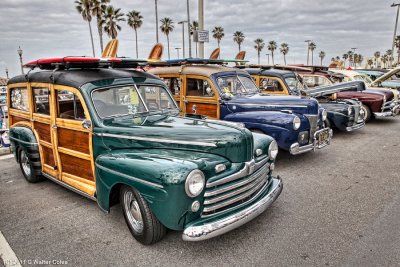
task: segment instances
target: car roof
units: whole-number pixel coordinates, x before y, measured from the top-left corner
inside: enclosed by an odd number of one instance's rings
[[[32,82],[51,83],[79,88],[84,84],[96,81],[113,79],[124,78],[143,78],[160,79],[155,76],[142,71],[133,70],[125,69],[112,69],[98,68],[96,69],[73,69],[52,71],[50,70],[43,70],[35,72],[29,73],[26,75],[21,75],[11,78],[7,83],[10,84],[28,82]]]
[[[271,68],[271,69],[250,68],[249,68],[244,69],[250,74],[253,75],[260,75],[258,74],[265,75],[278,75],[278,76],[290,74],[294,74],[292,71],[276,69]]]
[[[199,75],[203,76],[208,77],[216,73],[225,72],[236,72],[240,73],[247,74],[245,71],[235,68],[217,65],[184,65],[180,66],[160,67],[154,68],[148,71],[149,73],[157,75],[170,74],[176,74],[181,73],[179,74]]]

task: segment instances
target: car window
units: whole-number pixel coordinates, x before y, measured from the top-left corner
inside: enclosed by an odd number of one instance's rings
[[[260,81],[260,88],[262,91],[279,92],[283,92],[284,90],[283,86],[282,85],[277,79],[271,78],[261,78]]]
[[[235,75],[237,76],[226,76],[218,77],[217,82],[219,88],[223,93],[228,94],[236,95],[237,94],[254,94],[260,92],[250,76],[249,77],[240,75]]]
[[[35,108],[34,112],[41,114],[47,115],[51,115],[50,114],[49,98],[50,92],[48,88],[38,88],[34,87],[33,89],[34,99],[34,108]]]
[[[188,78],[187,81],[187,88],[186,95],[189,96],[211,97],[214,97],[215,95],[214,91],[212,90],[211,86],[207,80],[199,79]]]
[[[19,87],[20,88],[15,88],[11,89],[10,96],[11,94],[11,107],[16,109],[24,111],[28,111],[29,110],[28,101],[28,92],[27,88]]]
[[[150,85],[142,85],[138,87],[131,85],[121,86],[111,88],[99,89],[95,90],[92,95],[92,99],[96,110],[98,114],[101,118],[114,117],[129,115],[136,115],[141,113],[161,111],[162,112],[166,110],[177,110],[178,108],[165,87]]]
[[[57,97],[58,115],[59,118],[74,120],[84,120],[85,118],[84,110],[79,98],[73,93],[69,91],[58,91]]]
[[[164,77],[165,78],[161,78],[166,85],[169,90],[173,95],[178,96],[180,95],[181,82],[179,78],[175,77],[168,78]]]
[[[308,87],[313,88],[311,87],[324,86],[331,85],[331,84],[328,79],[322,76],[309,76],[305,75],[304,74],[303,79],[307,86]]]

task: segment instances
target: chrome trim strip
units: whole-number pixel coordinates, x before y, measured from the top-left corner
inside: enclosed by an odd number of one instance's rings
[[[274,186],[268,194],[258,201],[250,206],[229,216],[215,220],[205,224],[197,225],[190,226],[185,229],[182,235],[182,239],[185,241],[199,241],[209,239],[221,235],[230,231],[250,221],[265,211],[278,197],[282,191],[283,185],[282,181],[279,177],[272,180]]]
[[[363,122],[352,126],[346,127],[346,131],[349,132],[362,128],[365,126],[365,122]]]
[[[204,205],[208,205],[216,203],[224,200],[238,195],[244,192],[245,192],[253,187],[253,188],[258,187],[259,184],[265,181],[265,177],[263,177],[261,173],[259,174],[254,177],[258,178],[252,181],[252,182],[241,188],[237,190],[230,192],[229,192],[226,194],[220,195],[216,197],[207,199],[204,201]],[[225,203],[226,202],[222,203],[225,204]]]
[[[208,213],[206,212],[211,212],[215,210],[219,209],[232,204],[248,197],[255,192],[260,189],[263,185],[267,184],[267,180],[265,178],[265,180],[260,182],[254,187],[250,190],[243,194],[231,199],[231,200],[218,204],[211,206],[205,207],[203,208],[203,212]]]
[[[208,197],[217,195],[234,189],[238,187],[240,187],[244,185],[249,184],[255,180],[260,178],[264,171],[267,171],[269,164],[257,171],[259,173],[256,173],[251,177],[248,179],[243,180],[240,182],[221,188],[218,188],[214,190],[206,191],[204,195],[204,197]]]
[[[104,137],[122,138],[125,139],[141,141],[146,141],[164,143],[172,143],[176,144],[193,145],[204,146],[213,147],[217,147],[217,145],[213,143],[200,142],[196,141],[172,140],[174,139],[163,139],[153,138],[134,136],[120,135],[104,133],[97,133],[96,135]]]
[[[38,143],[34,143],[21,140],[13,137],[9,137],[10,140],[11,138],[11,140],[19,142],[30,145],[38,145]]]
[[[164,186],[154,183],[150,182],[145,180],[121,173],[102,166],[97,163],[94,165],[99,168],[105,171],[107,171],[113,174],[125,177],[126,178],[131,179],[144,184],[154,187],[162,189],[163,187]]]
[[[269,105],[253,103],[248,103],[246,104],[241,104],[241,106],[250,106],[267,107],[288,107],[288,105],[282,104],[271,104]],[[307,106],[305,105],[290,105],[290,108],[307,108]]]
[[[92,196],[91,196],[80,190],[70,185],[47,174],[42,172],[42,175],[48,179],[68,189],[85,197],[89,199],[97,202],[97,201],[96,197]]]
[[[255,163],[254,159],[248,162],[246,162],[244,167],[239,171],[233,174],[220,179],[213,182],[207,182],[206,187],[207,188],[213,187],[219,185],[236,180],[244,177],[253,173],[258,170],[262,165],[266,164],[270,164],[266,162],[270,159],[267,157],[261,161],[257,163]],[[250,168],[251,164],[255,166],[254,171],[251,173],[249,173]]]

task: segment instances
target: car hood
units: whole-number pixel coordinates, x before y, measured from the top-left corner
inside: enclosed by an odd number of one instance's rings
[[[376,89],[372,88],[368,88],[365,92],[367,93],[383,95],[386,96],[386,100],[389,101],[393,99],[394,98],[394,94],[392,90],[379,88]]]
[[[289,110],[295,113],[302,114],[318,114],[318,110],[319,106],[317,100],[310,98],[302,98],[298,96],[273,96],[265,94],[255,94],[257,95],[245,96],[237,96],[230,100],[225,102],[231,112],[261,111],[276,111]]]
[[[384,74],[378,78],[374,81],[372,82],[371,86],[378,86],[379,84],[380,83],[387,80],[388,79],[392,76],[400,72],[400,67],[398,67]]]
[[[362,91],[366,90],[365,82],[361,81],[352,81],[348,82],[341,83],[325,86],[321,86],[310,89],[303,91],[306,94],[312,97],[328,96],[333,94],[336,93],[344,91]]]
[[[228,158],[231,162],[244,162],[253,159],[253,137],[250,131],[237,124],[227,122],[213,121],[207,121],[176,116],[160,115],[153,115],[151,116],[132,118],[133,117],[108,119],[103,121],[103,127],[98,127],[94,128],[94,136],[102,138],[103,144],[93,144],[96,145],[103,145],[108,149],[113,150],[117,149],[138,148],[171,149],[181,149],[191,151],[205,152],[212,153]]]

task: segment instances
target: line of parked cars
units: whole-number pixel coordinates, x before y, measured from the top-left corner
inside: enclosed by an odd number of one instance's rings
[[[162,239],[168,229],[183,231],[182,238],[188,241],[204,240],[223,234],[251,220],[267,209],[279,196],[283,188],[282,178],[273,174],[279,148],[295,155],[325,148],[329,145],[333,136],[333,128],[349,132],[363,128],[366,120],[385,112],[397,115],[400,108],[392,90],[372,93],[362,80],[319,86],[310,86],[307,76],[309,68],[290,69],[286,66],[263,66],[227,67],[222,60],[188,59],[163,62],[151,62],[122,58],[103,59],[82,57],[66,57],[37,60],[27,63],[25,67],[33,69],[28,74],[14,77],[7,83],[11,148],[27,182],[38,182],[46,178],[97,202],[101,210],[108,213],[111,206],[120,203],[130,232],[142,244],[152,244]],[[365,115],[367,103],[374,113]]]

